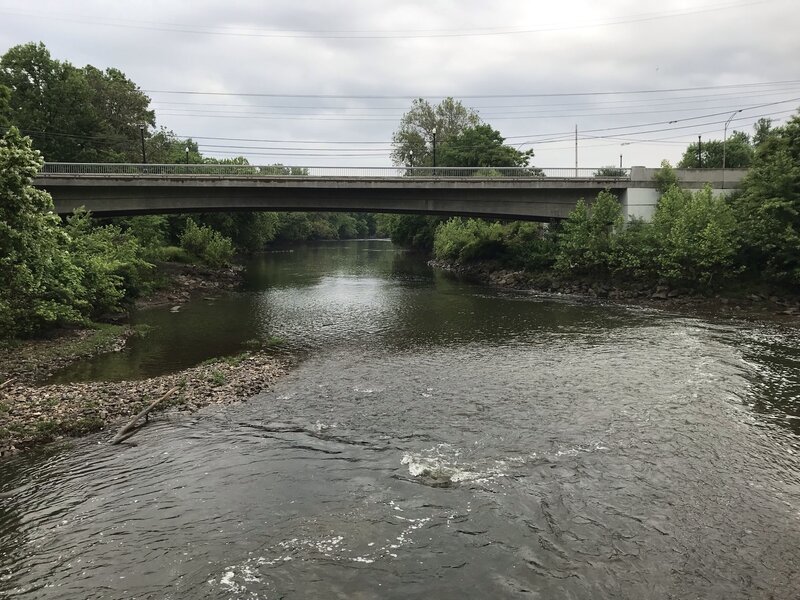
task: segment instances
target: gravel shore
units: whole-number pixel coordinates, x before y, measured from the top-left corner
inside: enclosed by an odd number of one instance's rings
[[[157,410],[192,411],[211,404],[228,404],[245,400],[269,388],[277,378],[285,372],[287,365],[266,354],[256,352],[209,362],[175,373],[138,381],[78,383],[49,385],[37,385],[21,374],[19,379],[6,380],[0,390],[0,456],[7,456],[28,448],[65,437],[78,436],[108,428],[113,432],[128,418],[175,386],[178,392],[160,405]]]

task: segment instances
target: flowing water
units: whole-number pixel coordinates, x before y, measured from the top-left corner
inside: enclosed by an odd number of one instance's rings
[[[298,365],[269,392],[241,405],[207,408],[194,415],[156,420],[135,437],[136,446],[109,447],[101,434],[0,463],[0,491],[15,490],[13,498],[0,500],[0,595],[15,598],[179,598],[202,599],[339,598],[757,598],[796,599],[800,594],[800,342],[790,325],[689,317],[640,308],[492,290],[450,279],[382,241],[315,244],[263,256],[248,266],[246,290],[214,299],[197,299],[175,314],[166,309],[143,311],[134,320],[155,326],[151,334],[122,352],[84,363],[59,375],[61,379],[144,377],[242,349],[251,338],[280,337]]]

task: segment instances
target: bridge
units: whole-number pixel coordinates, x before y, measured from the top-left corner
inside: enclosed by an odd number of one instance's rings
[[[97,216],[228,211],[317,211],[410,213],[544,221],[565,218],[581,197],[590,203],[601,190],[609,189],[619,197],[627,217],[651,218],[659,196],[653,178],[658,169],[635,167],[629,169],[589,168],[482,168],[302,167],[194,164],[175,165],[46,163],[34,181],[34,185],[49,192],[53,198],[56,213],[65,215],[82,206]],[[683,188],[698,189],[708,184],[720,194],[738,186],[746,171],[738,169],[675,169]]]

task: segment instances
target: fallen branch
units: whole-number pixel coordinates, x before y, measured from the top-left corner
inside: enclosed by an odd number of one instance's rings
[[[115,437],[111,440],[110,444],[115,445],[127,439],[137,432],[141,428],[136,426],[136,423],[141,419],[147,417],[148,413],[152,410],[161,402],[169,397],[177,391],[178,387],[173,387],[162,396],[153,402],[140,412],[134,416],[132,420],[117,433]]]
[[[15,380],[15,378],[13,377],[9,379],[1,384],[0,385],[0,389],[2,389],[4,388]]]

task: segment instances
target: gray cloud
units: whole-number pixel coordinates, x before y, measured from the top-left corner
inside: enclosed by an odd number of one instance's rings
[[[91,0],[64,2],[42,0],[21,6],[0,2],[0,50],[26,41],[43,41],[56,57],[76,63],[118,67],[146,90],[189,90],[243,93],[359,95],[489,95],[683,88],[798,79],[796,58],[800,53],[800,40],[796,35],[797,8],[792,0],[776,0],[690,14],[698,5],[671,0],[643,7],[641,2],[622,0],[546,3],[466,0],[441,2],[368,0],[330,3],[286,1],[221,3],[209,1],[169,2],[110,3]],[[800,84],[775,89],[752,88],[668,94],[530,98],[464,99],[514,143],[553,134],[566,138],[577,123],[581,166],[617,163],[622,152],[626,164],[656,165],[663,157],[676,161],[685,146],[699,135],[721,138],[722,124],[700,125],[707,121],[725,121],[724,116],[660,126],[689,128],[635,135],[637,131],[660,128],[644,124],[678,120],[800,96]],[[387,144],[408,100],[228,97],[151,94],[160,123],[183,135],[281,140],[376,141]],[[254,162],[388,165],[388,152],[358,157],[290,156],[288,152],[260,150],[206,147],[207,153],[243,153]],[[537,165],[570,167],[574,159],[571,139],[534,144]],[[324,37],[268,37],[272,35],[303,35],[313,29],[353,36],[418,32],[413,39],[335,39]],[[748,131],[758,114],[787,112],[800,106],[800,101],[743,113],[733,126]],[[527,29],[539,32],[469,37],[424,37],[429,33],[488,32]],[[631,129],[591,133],[621,139],[589,138],[587,131],[625,126]],[[706,0],[704,7],[718,7],[722,4]],[[317,144],[297,148],[342,147]],[[220,145],[244,144],[220,141]]]

